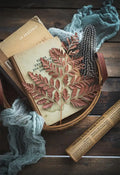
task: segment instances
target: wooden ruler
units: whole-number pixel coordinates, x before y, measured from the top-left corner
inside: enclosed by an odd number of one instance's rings
[[[92,126],[88,129],[77,139],[66,149],[66,151],[75,162],[76,162],[92,148],[107,132],[116,124],[120,121],[120,100],[119,100],[98,119]]]

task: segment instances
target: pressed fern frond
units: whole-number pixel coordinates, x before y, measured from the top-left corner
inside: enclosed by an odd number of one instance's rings
[[[28,72],[28,74],[33,83],[31,83],[23,82],[23,85],[28,92],[33,97],[37,104],[37,105],[41,105],[44,110],[48,110],[50,108],[55,104],[59,106],[60,111],[62,110],[65,103],[67,103],[71,105],[76,108],[82,107],[83,108],[87,106],[94,98],[96,94],[99,89],[99,85],[96,82],[94,78],[83,77],[83,75],[81,78],[79,71],[84,68],[84,64],[82,63],[83,59],[83,57],[78,58],[74,59],[73,55],[77,55],[78,51],[77,47],[78,47],[79,42],[77,34],[74,34],[76,35],[67,40],[70,46],[66,46],[63,44],[67,54],[62,50],[55,48],[50,49],[49,53],[51,57],[51,60],[47,60],[44,58],[40,58],[40,60],[45,71],[49,76],[48,77],[44,77],[40,74],[33,74],[32,72]]]

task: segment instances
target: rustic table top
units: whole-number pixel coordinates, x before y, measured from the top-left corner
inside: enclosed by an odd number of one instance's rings
[[[89,116],[88,116],[76,125],[66,130],[54,132],[47,132],[43,131],[42,134],[46,141],[46,150],[47,154],[45,158],[42,158],[38,163],[29,166],[25,166],[19,175],[30,175],[34,174],[35,175],[41,174],[48,175],[46,174],[60,175],[64,174],[75,175],[81,174],[82,175],[107,175],[120,174],[120,122],[108,132],[78,163],[73,162],[73,160],[66,154],[65,149],[79,136],[88,128],[110,107],[118,100],[120,99],[120,30],[117,35],[113,38],[103,44],[100,50],[104,55],[108,73],[108,78],[104,84],[102,88],[102,92],[99,100]],[[1,42],[4,39],[35,15],[38,15],[43,22],[47,28],[52,27],[64,28],[69,22],[70,24],[73,14],[77,12],[77,9],[82,7],[83,5],[87,5],[92,4],[95,10],[96,9],[100,8],[102,1],[96,0],[88,0],[84,1],[80,0],[72,1],[74,0],[69,0],[64,1],[60,0],[56,1],[57,0],[42,0],[38,1],[36,0],[32,1],[32,0],[27,1],[23,0],[19,1],[14,1],[2,0],[0,4],[0,38]],[[19,95],[15,90],[10,82],[6,79],[2,73],[0,73],[0,78],[3,84],[5,93],[9,102],[12,103]],[[8,151],[7,132],[7,128],[3,127],[1,122],[0,125],[0,155]],[[116,0],[114,4],[120,15],[120,1]]]

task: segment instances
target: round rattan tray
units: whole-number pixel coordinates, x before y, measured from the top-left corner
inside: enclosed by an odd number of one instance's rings
[[[101,88],[104,82],[107,78],[107,71],[103,55],[102,53],[98,53],[96,54],[97,58],[96,60],[98,69],[99,77],[99,81],[100,89],[97,93],[95,97],[89,106],[83,111],[78,112],[67,118],[62,121],[62,123],[58,123],[53,125],[47,126],[49,125],[44,124],[43,130],[50,131],[56,131],[66,129],[74,125],[86,117],[92,110],[96,104],[100,96],[101,92]],[[0,94],[3,96],[0,96],[1,102],[2,100],[4,104],[2,105],[6,108],[9,108],[10,106],[5,97],[3,92],[2,91],[2,85],[1,87],[0,85],[0,89],[1,93]],[[1,85],[1,83],[0,84]]]
[[[71,116],[73,117],[69,117],[63,121],[63,123],[61,124],[57,123],[59,124],[48,126],[49,125],[44,125],[44,126],[43,130],[52,131],[56,131],[65,129],[76,124],[87,116],[92,110],[96,104],[100,96],[101,92],[101,88],[100,89],[97,93],[91,104],[81,113],[82,112],[78,112],[73,115]],[[99,83],[100,87],[102,87],[102,86],[104,82],[107,78],[107,71],[103,55],[102,53],[98,53],[96,54],[97,56],[97,63],[99,75]]]

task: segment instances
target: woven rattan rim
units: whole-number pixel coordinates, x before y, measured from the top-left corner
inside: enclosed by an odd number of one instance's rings
[[[100,96],[101,92],[101,87],[99,91],[98,91],[96,96],[88,108],[80,115],[74,119],[68,122],[61,124],[49,126],[48,125],[44,125],[44,126],[43,130],[50,131],[56,131],[66,129],[76,124],[87,116],[92,110],[96,104]],[[97,59],[97,63],[99,75],[99,82],[100,86],[102,86],[104,77],[103,72],[101,72],[101,70],[100,66],[103,66],[99,64],[99,59]],[[104,59],[103,54],[102,57],[101,55],[102,59]],[[105,64],[105,62],[102,63]],[[104,67],[106,66],[104,65],[103,65]],[[99,57],[99,54],[98,55]]]
[[[101,92],[101,87],[100,90],[98,91],[96,96],[90,105],[82,114],[68,122],[62,124],[47,126],[49,125],[44,125],[43,130],[48,131],[56,131],[66,129],[76,124],[87,116],[92,110],[96,104],[100,96]],[[102,86],[103,83],[106,78],[107,72],[107,71],[104,59],[103,54],[99,53],[101,54],[97,54],[97,57],[100,59],[97,59],[96,63],[97,61],[97,63],[99,75],[99,85]],[[6,108],[10,107],[10,106],[7,101],[4,95],[4,94],[3,92],[3,97],[4,107]]]

